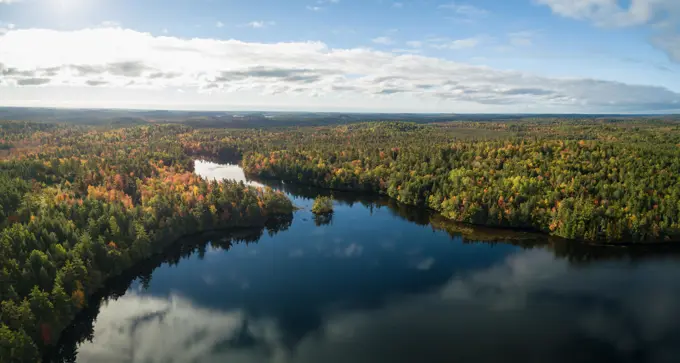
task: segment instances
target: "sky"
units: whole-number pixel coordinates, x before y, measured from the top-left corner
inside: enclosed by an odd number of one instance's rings
[[[204,110],[273,110],[375,112],[530,113],[680,113],[680,0],[385,0],[0,0],[0,106],[75,107]]]

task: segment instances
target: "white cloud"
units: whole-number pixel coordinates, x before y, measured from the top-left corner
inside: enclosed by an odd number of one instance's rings
[[[591,79],[542,77],[522,72],[506,71],[412,54],[401,54],[361,48],[335,50],[320,42],[258,43],[200,38],[189,39],[155,35],[122,28],[97,28],[72,31],[36,29],[12,29],[0,36],[0,73],[5,85],[55,87],[62,89],[94,87],[123,90],[128,94],[134,94],[134,90],[175,90],[179,88],[199,95],[220,93],[253,94],[253,99],[274,100],[278,97],[299,97],[302,101],[320,97],[335,105],[343,105],[343,97],[362,99],[373,98],[370,104],[379,104],[389,108],[406,103],[455,109],[461,105],[477,105],[486,109],[506,109],[517,106],[530,106],[540,110],[595,112],[623,112],[680,109],[680,95],[662,87],[637,85]],[[435,39],[435,45],[458,49],[478,45],[478,39],[463,39],[457,40]],[[11,96],[16,89],[2,89],[3,95]]]
[[[423,43],[422,41],[407,41],[406,43],[409,47],[418,48],[422,47]]]
[[[11,23],[5,23],[1,21],[0,22],[0,35],[2,35],[9,31],[10,30],[14,29],[16,27],[15,24]]]
[[[657,36],[652,39],[652,43],[659,48],[666,52],[671,59],[679,63],[680,63],[680,34],[666,34]]]
[[[470,37],[472,38],[458,39],[457,40],[439,39],[437,38],[428,40],[429,45],[434,48],[439,49],[445,49],[458,50],[468,48],[473,48],[477,46],[481,43],[481,37]]]
[[[257,29],[268,27],[270,26],[274,26],[276,23],[272,21],[252,21],[248,23],[245,26]]]
[[[400,2],[394,2],[392,5],[393,8],[403,8],[403,6],[404,4]]]
[[[677,13],[680,9],[680,4],[675,0],[631,0],[628,8],[621,7],[619,0],[535,0],[536,3],[546,5],[555,13],[559,15],[576,19],[583,19],[592,21],[601,26],[627,26],[644,24],[657,19],[664,14],[669,15],[671,11]]]
[[[439,6],[439,8],[444,9],[448,9],[452,10],[457,13],[463,15],[474,16],[487,15],[489,11],[467,4],[450,3],[448,4],[444,4]]]
[[[454,15],[453,19],[457,21],[466,22],[468,23],[473,22],[485,17],[489,14],[487,10],[472,5],[466,4],[460,4],[453,2],[455,3],[444,4],[439,6],[440,9],[444,9],[452,11]]]
[[[448,46],[448,48],[453,49],[461,49],[475,47],[480,43],[479,39],[475,38],[468,38],[466,39],[460,39],[452,41]]]
[[[394,42],[391,38],[384,36],[380,36],[382,37],[377,37],[372,39],[372,42],[377,44],[386,45],[394,44]]]
[[[305,7],[307,8],[305,9],[316,12],[321,11],[325,8],[322,6],[317,6],[320,5],[328,5],[337,4],[341,1],[339,0],[317,0],[316,3],[318,5],[309,5]]]
[[[391,49],[392,54],[393,53],[400,54],[419,54],[423,52],[419,49],[409,48],[393,48],[395,49]]]
[[[627,7],[622,6],[619,0],[534,0],[537,4],[546,5],[556,14],[570,18],[589,21],[599,26],[608,27],[624,27],[646,25],[651,25],[655,34],[652,38],[652,44],[668,54],[669,58],[680,63],[680,44],[677,40],[680,36],[678,32],[680,28],[680,0],[630,0]]]
[[[216,23],[216,27],[220,28],[224,27],[224,23],[220,22],[222,21],[217,21]]]
[[[12,4],[17,3],[22,1],[24,0],[0,0],[0,4]]]

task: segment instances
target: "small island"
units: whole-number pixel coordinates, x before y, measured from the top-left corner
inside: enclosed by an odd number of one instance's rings
[[[325,196],[317,196],[314,201],[312,208],[312,213],[319,215],[327,215],[333,213],[333,209],[332,198]]]

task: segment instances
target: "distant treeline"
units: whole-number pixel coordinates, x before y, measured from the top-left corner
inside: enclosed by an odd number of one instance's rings
[[[272,127],[336,125],[372,121],[405,121],[419,123],[431,123],[455,121],[473,121],[477,122],[494,121],[498,122],[525,121],[593,120],[615,122],[636,120],[673,121],[680,121],[680,115],[621,115],[617,114],[603,115],[574,114],[568,115],[542,114],[460,114],[450,113],[428,114],[395,113],[284,112],[242,111],[181,111],[147,110],[89,109],[24,108],[16,107],[0,107],[0,120],[12,120],[84,125],[130,126],[154,123],[178,123],[203,128],[265,128]]]

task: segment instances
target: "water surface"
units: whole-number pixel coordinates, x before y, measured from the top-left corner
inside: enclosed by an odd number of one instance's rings
[[[235,164],[221,164],[203,160],[196,160],[194,163],[194,172],[206,179],[219,180],[225,179],[230,180],[241,181],[249,185],[258,186],[264,186],[261,184],[247,179],[243,170],[241,167]]]
[[[193,247],[154,269],[106,301],[78,328],[92,339],[78,344],[70,359],[80,363],[136,362],[354,362],[677,362],[680,355],[680,262],[675,251],[595,248],[533,235],[476,233],[482,239],[507,240],[513,243],[476,243],[475,233],[462,235],[427,212],[401,206],[379,198],[336,193],[335,212],[331,219],[317,220],[309,211],[313,196],[323,191],[280,184],[300,207],[288,229],[254,236],[249,243],[230,243],[230,236],[207,236]],[[196,171],[209,178],[240,178],[247,182],[238,167],[197,162]]]

